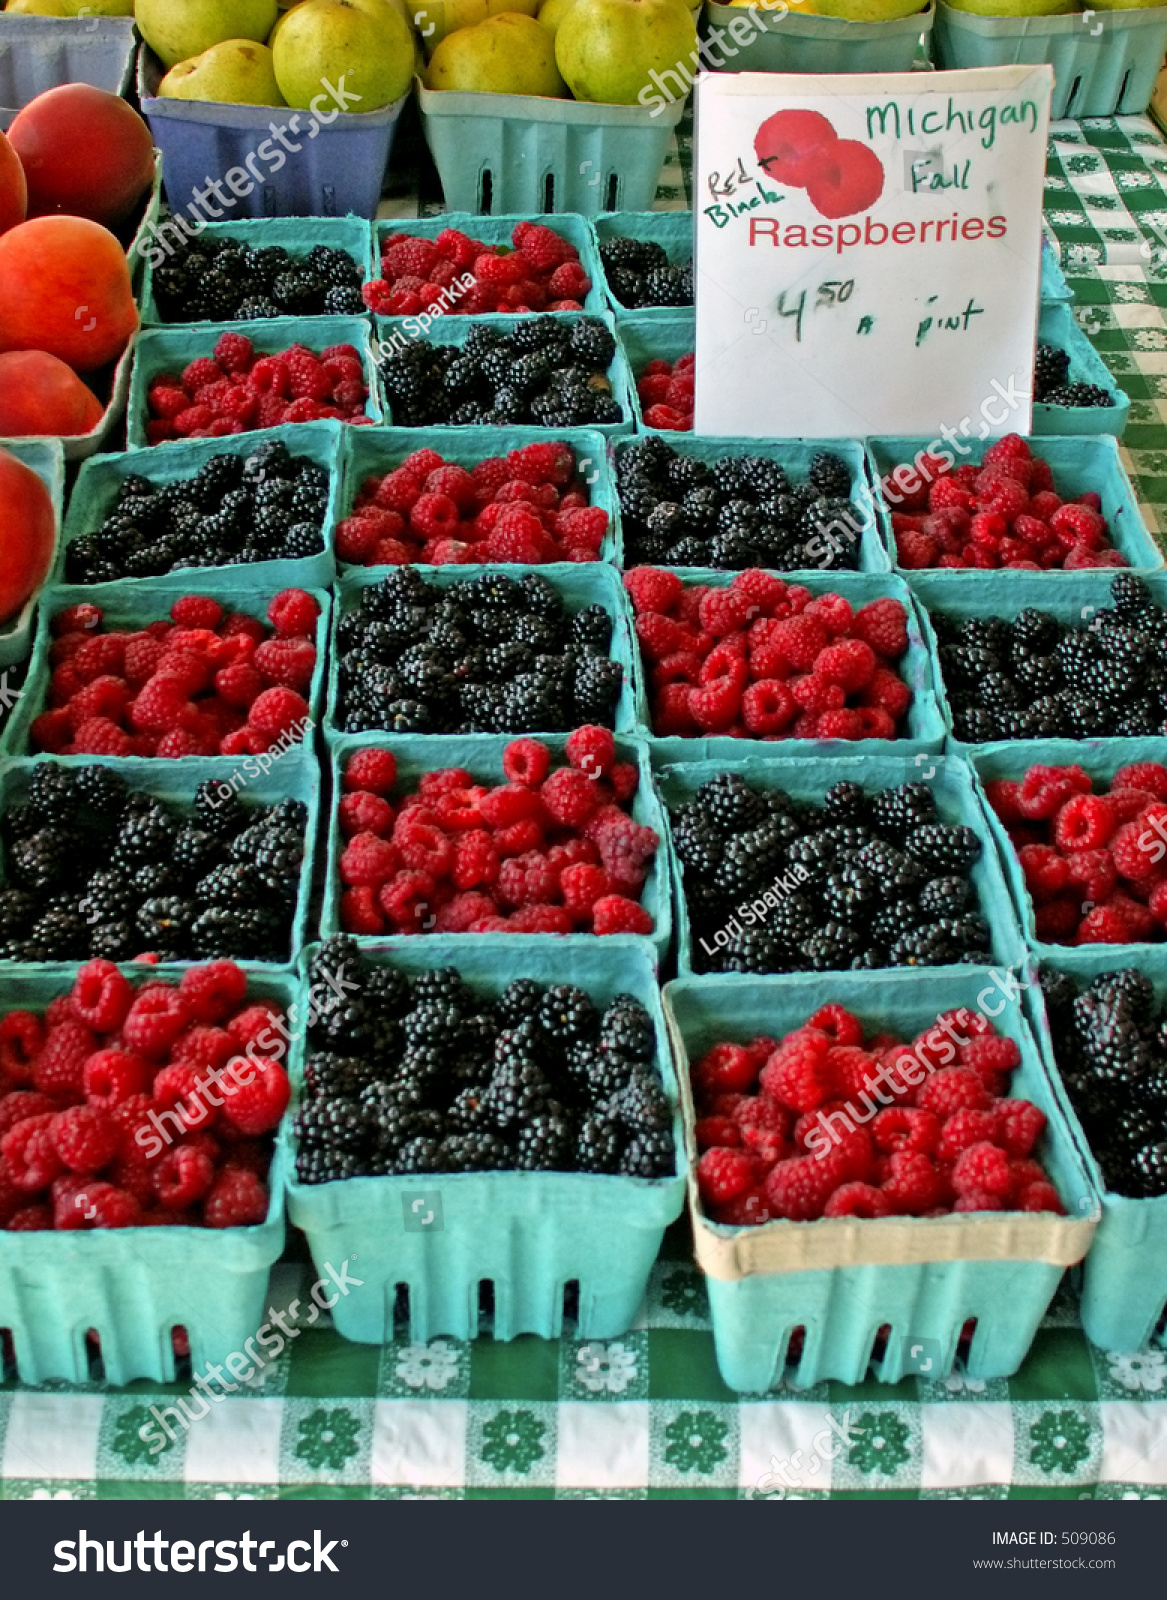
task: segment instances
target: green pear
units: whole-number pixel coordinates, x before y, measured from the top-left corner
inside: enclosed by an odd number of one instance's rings
[[[1078,10],[1076,0],[949,0],[955,9],[987,16],[1018,16],[1063,14]],[[1097,0],[1097,6],[1102,7],[1107,0]],[[1162,0],[1151,0],[1151,3],[1162,3]]]
[[[444,37],[464,28],[476,26],[494,16],[506,13],[523,14],[535,17],[540,0],[412,0],[412,18],[430,56]]]
[[[697,30],[686,0],[577,0],[564,17],[554,38],[557,65],[576,100],[616,104],[645,104],[655,92],[650,73],[666,74],[667,97],[682,97],[687,83],[697,76]]]
[[[374,7],[370,0],[305,0],[286,14],[279,27],[273,47],[275,74],[288,105],[308,110],[322,95],[332,109],[341,109],[358,115],[390,105],[408,91],[414,70],[414,44],[412,32],[401,14],[386,0]],[[335,108],[333,88],[345,91],[345,104]]]
[[[199,56],[178,64],[169,71],[159,85],[158,96],[217,103],[283,106],[285,102],[276,79],[272,62],[272,52],[265,46],[249,40],[228,40],[214,46]]]
[[[568,91],[555,62],[554,42],[549,34],[532,16],[505,12],[472,27],[463,28],[447,36],[436,49],[429,65],[427,80],[430,89],[524,95],[563,98]]]
[[[911,15],[923,9],[919,0],[814,0],[813,13],[852,21],[873,22],[894,20]],[[1075,0],[1055,0],[1058,9],[1072,9]],[[802,6],[802,11],[809,11],[810,7]]]
[[[168,69],[202,54],[216,44],[232,38],[264,43],[280,15],[276,0],[176,0],[136,0],[134,12],[139,30],[150,47]]]
[[[559,27],[567,13],[577,0],[544,0],[537,13],[537,21],[555,37]]]
[[[68,15],[87,16],[132,16],[134,12],[134,0],[62,0]]]

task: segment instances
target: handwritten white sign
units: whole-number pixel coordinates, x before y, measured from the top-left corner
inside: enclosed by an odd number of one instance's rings
[[[712,435],[829,437],[932,433],[943,424],[976,439],[1029,430],[1040,275],[1042,192],[1053,71],[1041,65],[936,73],[829,76],[748,73],[704,75],[699,82],[694,207],[696,218],[696,432]]]

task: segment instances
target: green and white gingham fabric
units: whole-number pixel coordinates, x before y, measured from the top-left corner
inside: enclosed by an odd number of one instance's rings
[[[840,1498],[1161,1499],[1167,1497],[1167,1352],[1120,1354],[1094,1348],[1083,1337],[1069,1289],[1058,1296],[1019,1375],[1007,1381],[905,1379],[739,1398],[718,1376],[703,1280],[688,1260],[683,1227],[672,1232],[635,1327],[618,1340],[451,1340],[375,1347],[348,1344],[320,1321],[296,1335],[256,1389],[223,1398],[155,1452],[152,1413],[188,1394],[190,1380],[165,1388],[0,1384],[0,1496],[10,1499],[177,1498]],[[1055,124],[1051,134],[1045,215],[1076,297],[1074,312],[1132,402],[1128,464],[1153,529],[1167,530],[1167,144],[1149,119],[1139,117]],[[692,128],[683,122],[658,191],[658,207],[685,206]],[[272,1275],[272,1305],[306,1300],[311,1268],[284,1265]],[[830,1462],[815,1453],[830,1418],[847,1439]],[[417,215],[417,193],[388,201],[386,215]]]

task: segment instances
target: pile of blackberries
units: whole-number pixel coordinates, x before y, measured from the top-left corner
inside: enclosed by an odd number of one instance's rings
[[[597,318],[548,315],[518,320],[508,335],[480,323],[472,327],[464,345],[438,344],[416,338],[381,361],[380,371],[393,422],[396,426],[533,424],[557,429],[620,422],[624,415],[606,374],[617,349],[610,329]]]
[[[1167,1010],[1157,1002],[1150,979],[1134,968],[1101,974],[1081,990],[1069,975],[1047,970],[1040,974],[1059,1068],[1109,1190],[1136,1198],[1167,1194]]]
[[[351,732],[374,729],[412,733],[564,732],[588,723],[611,727],[623,680],[622,666],[608,657],[614,622],[603,606],[593,603],[572,614],[557,589],[542,575],[530,572],[519,582],[501,573],[439,587],[426,582],[414,567],[399,567],[379,583],[362,589],[359,608],[342,616],[338,625],[338,715],[341,728]]]
[[[268,807],[242,802],[230,787],[210,780],[198,786],[190,810],[132,789],[114,769],[100,764],[70,767],[46,761],[31,770],[26,801],[8,809],[0,822],[8,884],[0,890],[0,959],[19,963],[103,958],[127,962],[150,952],[165,961],[227,957],[284,962],[291,958],[291,932],[304,854],[307,808],[293,799]]]
[[[933,611],[929,615],[940,643],[939,661],[957,738],[969,743],[1032,738],[1159,735],[1167,728],[1167,612],[1155,603],[1145,581],[1125,572],[1111,580],[1112,606],[1097,610],[1088,620],[1070,626],[1042,609],[1026,608],[1011,621],[993,617],[956,620]]]
[[[1104,387],[1069,380],[1070,359],[1068,354],[1057,347],[1046,344],[1038,344],[1035,363],[1034,402],[1073,407],[1095,407],[1110,406],[1115,403],[1115,396]]]
[[[302,457],[292,457],[283,441],[269,440],[248,456],[225,454],[210,457],[193,477],[158,485],[137,474],[124,479],[116,502],[99,529],[71,541],[66,548],[66,580],[75,584],[107,582],[127,577],[148,577],[188,568],[225,566],[274,559],[295,559],[317,555],[325,549],[324,526],[329,490],[329,472]]]
[[[670,264],[666,251],[658,243],[625,237],[618,237],[600,242],[599,252],[612,293],[623,306],[632,309],[655,306],[684,307],[694,304],[693,268],[691,262]]]
[[[690,800],[672,810],[671,823],[690,920],[691,959],[697,971],[772,973],[992,962],[990,930],[979,910],[970,872],[982,845],[973,829],[941,820],[930,787],[919,781],[868,795],[856,782],[840,781],[828,791],[821,809],[799,803],[781,790],[754,788],[739,775],[723,772],[704,783]]]
[[[202,236],[186,241],[171,259],[153,271],[153,291],[163,320],[170,323],[203,321],[254,320],[285,316],[364,315],[366,310],[360,291],[364,276],[362,268],[347,252],[320,244],[299,259],[280,246],[254,248],[233,237],[212,239]]]
[[[814,456],[805,482],[793,483],[781,465],[763,456],[727,454],[711,465],[674,449],[661,438],[652,436],[621,446],[615,458],[627,567],[639,564],[702,567],[730,570],[759,566],[779,571],[857,569],[864,515],[851,501],[851,472],[840,456],[824,451]]]
[[[310,1034],[301,1102],[294,1121],[297,1179],[307,1185],[366,1175],[513,1170],[616,1174],[649,1179],[672,1176],[676,1169],[672,1112],[656,1062],[657,1042],[651,1016],[634,997],[619,993],[606,1005],[598,1004],[580,987],[516,979],[494,997],[470,986],[454,968],[427,970],[411,978],[398,968],[371,965],[358,954],[354,942],[341,934],[321,947],[310,968],[310,978],[329,971],[351,986],[344,1001],[318,1018]]]

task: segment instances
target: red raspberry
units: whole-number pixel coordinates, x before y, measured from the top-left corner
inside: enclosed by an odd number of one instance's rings
[[[183,1210],[203,1199],[209,1192],[214,1181],[214,1163],[208,1154],[194,1146],[181,1144],[167,1152],[153,1168],[151,1174],[152,1188],[159,1204],[165,1209],[171,1211]]]
[[[826,1033],[834,1046],[860,1046],[863,1041],[862,1025],[854,1014],[837,1002],[828,1002],[815,1011],[806,1021],[805,1027]]]
[[[755,1096],[744,1100],[735,1113],[735,1124],[745,1148],[771,1165],[790,1156],[791,1115],[787,1109],[769,1097]]]
[[[609,729],[595,725],[585,725],[573,731],[566,740],[565,753],[572,767],[581,771],[590,778],[598,779],[609,775],[615,763],[616,753],[614,736]]]
[[[746,729],[757,737],[770,737],[783,732],[798,714],[798,705],[786,684],[776,679],[762,679],[751,684],[741,697],[741,716]]]
[[[1066,801],[1057,814],[1054,823],[1054,841],[1062,852],[1096,850],[1104,847],[1114,833],[1116,821],[1114,810],[1108,799],[1102,796],[1079,794]]]
[[[213,597],[197,595],[187,595],[182,597],[173,604],[170,610],[171,619],[179,626],[186,628],[216,630],[223,618],[224,614],[223,608]]]
[[[456,889],[463,891],[494,883],[499,876],[500,860],[493,838],[485,829],[472,829],[460,835],[454,845],[451,879]]]
[[[197,715],[197,709],[178,680],[163,676],[155,676],[141,689],[129,709],[129,720],[132,727],[141,732],[161,735],[179,729],[192,714]]]
[[[505,749],[502,758],[503,771],[509,782],[523,785],[530,788],[538,788],[546,777],[550,766],[550,750],[544,743],[532,739],[513,740]]]
[[[1045,1127],[1047,1119],[1041,1109],[1028,1101],[1007,1099],[997,1102],[993,1109],[996,1119],[995,1139],[1013,1158],[1027,1157],[1035,1147]]]
[[[526,506],[514,505],[506,507],[490,530],[486,543],[486,553],[490,561],[508,563],[540,564],[544,561],[547,537],[540,518]]]
[[[533,851],[508,859],[501,864],[497,881],[497,891],[500,903],[513,907],[540,904],[550,904],[559,898],[558,875],[544,854],[538,851]]]
[[[601,867],[580,861],[565,868],[560,875],[560,890],[565,906],[577,920],[588,923],[592,920],[596,903],[612,894],[612,883],[606,871]]]
[[[1135,821],[1125,823],[1117,829],[1109,843],[1110,852],[1116,868],[1123,878],[1135,882],[1150,876],[1156,864],[1154,857],[1159,853],[1153,850],[1158,838],[1158,822],[1162,815],[1162,806],[1148,807]]]
[[[1093,782],[1080,766],[1071,766],[1057,768],[1037,763],[1029,768],[1021,782],[1016,801],[1021,816],[1028,820],[1046,820],[1053,817],[1074,794],[1090,794]]]
[[[19,1123],[31,1117],[55,1112],[58,1108],[57,1102],[48,1096],[34,1091],[18,1090],[0,1097],[0,1138]]]
[[[256,1226],[266,1221],[269,1202],[268,1190],[262,1180],[254,1172],[232,1167],[221,1170],[203,1204],[203,1219],[206,1226],[222,1228]]]
[[[813,737],[824,739],[858,740],[869,736],[863,718],[858,711],[840,709],[821,713],[814,720],[813,736],[809,731],[795,730],[795,737]],[[881,737],[887,732],[894,732],[894,724],[888,731],[881,727],[876,731]]]
[[[1056,1188],[1050,1181],[1040,1181],[1029,1185],[1017,1193],[1013,1203],[1016,1209],[1028,1212],[1052,1212],[1063,1216],[1066,1210]]]
[[[871,1132],[876,1148],[883,1152],[892,1153],[901,1150],[913,1151],[929,1155],[936,1151],[941,1138],[941,1122],[934,1113],[917,1107],[890,1107],[880,1111],[872,1122]]]
[[[45,1030],[41,1017],[31,1012],[16,1009],[0,1019],[0,1082],[6,1086],[31,1083],[35,1059],[44,1046]]]
[[[68,1170],[83,1174],[92,1174],[101,1170],[117,1155],[120,1143],[120,1128],[104,1111],[90,1106],[74,1106],[54,1116],[50,1125],[52,1139],[58,1155]]]
[[[151,1060],[163,1060],[179,1035],[192,1019],[190,1002],[175,988],[152,983],[138,993],[126,1017],[122,1031],[124,1045]]]
[[[96,1039],[93,1033],[79,1021],[64,1020],[48,1028],[44,1045],[33,1063],[33,1086],[42,1093],[56,1095],[67,1093],[77,1094],[82,1091],[84,1063],[96,1047]]]
[[[504,923],[504,929],[499,931],[563,935],[574,931],[571,915],[560,905],[537,904],[522,907],[511,913]],[[472,931],[493,931],[476,926]]]
[[[1145,790],[1160,800],[1167,801],[1167,766],[1152,761],[1125,765],[1116,771],[1111,781],[1111,789],[1136,788]]]
[[[734,1227],[757,1226],[772,1220],[773,1215],[763,1191],[751,1189],[725,1205],[710,1207],[710,1219],[721,1225]]]
[[[582,302],[591,287],[591,281],[578,261],[564,263],[555,269],[547,283],[548,292],[557,299],[572,299]]]
[[[894,1214],[919,1215],[929,1211],[936,1203],[941,1190],[936,1167],[928,1156],[918,1151],[902,1150],[888,1156],[879,1186]]]
[[[142,1220],[141,1207],[133,1195],[107,1182],[91,1181],[79,1187],[70,1187],[63,1192],[60,1203],[54,1207],[52,1226],[60,1230],[94,1228],[118,1228],[135,1226]]]
[[[544,808],[550,817],[561,826],[579,831],[596,812],[601,797],[594,781],[585,774],[571,767],[563,767],[551,774],[541,785],[538,792]]]
[[[723,678],[718,682],[688,691],[688,710],[700,731],[711,735],[727,732],[737,720],[742,710],[742,688],[730,678]]]
[[[252,342],[242,334],[235,332],[228,332],[221,335],[214,348],[214,358],[220,369],[229,374],[246,374],[249,370],[255,354]]]
[[[838,1173],[835,1165],[829,1158],[820,1161],[808,1156],[785,1159],[777,1163],[766,1178],[764,1188],[765,1199],[774,1215],[797,1221],[812,1220],[822,1215],[824,1206],[837,1184]]]
[[[1111,905],[1097,906],[1085,916],[1079,926],[1076,940],[1077,944],[1102,943],[1129,943],[1133,937],[1129,917],[1121,910]]]
[[[63,1170],[63,1164],[57,1152],[52,1131],[56,1113],[43,1113],[21,1120],[0,1138],[0,1155],[3,1159],[8,1176],[14,1186],[23,1193],[32,1194],[48,1186]]]
[[[561,511],[555,522],[555,532],[571,556],[599,558],[609,527],[609,514],[600,507],[584,507]]]
[[[391,805],[381,797],[367,792],[356,792],[342,796],[338,806],[338,821],[342,832],[346,838],[362,833],[371,833],[381,837],[388,834],[393,825],[395,813]]]
[[[853,1181],[842,1185],[831,1194],[823,1209],[822,1216],[827,1217],[856,1216],[867,1220],[891,1215],[893,1210],[892,1200],[885,1191],[866,1183]]]
[[[893,597],[884,597],[869,602],[856,612],[852,626],[853,636],[864,642],[880,655],[889,659],[897,659],[906,652],[908,644],[907,613],[902,603]]]
[[[1068,882],[1069,870],[1068,862],[1050,845],[1025,845],[1018,850],[1018,859],[1023,871],[1027,888],[1035,903],[1040,904],[1047,902],[1062,892]]]
[[[233,960],[217,960],[188,968],[180,980],[179,992],[193,1021],[205,1024],[217,1024],[225,1021],[234,1014],[245,999],[247,986],[246,974]]]
[[[731,1117],[717,1116],[698,1118],[695,1125],[695,1134],[698,1150],[702,1152],[716,1148],[736,1148],[741,1146],[741,1138],[737,1125]]]
[[[958,1055],[961,1065],[976,1072],[983,1080],[1012,1072],[1021,1062],[1019,1045],[1013,1039],[993,1034],[984,1034],[959,1047]]]
[[[813,1111],[831,1098],[834,1086],[832,1070],[827,1058],[830,1043],[825,1035],[819,1035],[804,1029],[787,1037],[760,1074],[762,1092],[800,1112]]]
[[[681,597],[683,586],[681,579],[675,572],[649,567],[637,567],[624,574],[623,584],[633,601],[634,609],[637,615],[647,612],[669,613]]]
[[[340,916],[342,929],[349,933],[375,936],[386,932],[385,921],[381,914],[375,889],[370,884],[343,890],[340,901]]]
[[[225,1065],[236,1052],[235,1041],[223,1028],[204,1025],[198,1025],[188,1030],[176,1041],[171,1058],[171,1064],[195,1067],[202,1073],[217,1070]]]
[[[643,936],[651,935],[655,926],[651,913],[634,900],[623,894],[614,893],[602,896],[596,900],[592,909],[593,920],[592,931],[597,935],[629,934]]]
[[[420,932],[430,916],[430,903],[436,892],[436,882],[428,873],[402,870],[380,886],[377,897],[380,908],[399,931]]]
[[[393,876],[399,869],[401,862],[400,852],[394,844],[372,833],[358,833],[348,842],[340,858],[340,875],[344,885],[377,887]]]
[[[876,667],[876,657],[870,646],[857,638],[837,642],[824,648],[815,659],[813,670],[815,674],[840,684],[848,694],[858,692],[870,682]]]
[[[967,1109],[956,1112],[946,1120],[937,1151],[938,1158],[946,1162],[955,1162],[962,1151],[977,1143],[995,1140],[998,1123],[997,1108],[982,1110]]]
[[[301,695],[286,687],[273,687],[264,691],[252,704],[248,712],[248,728],[267,738],[273,743],[299,730],[302,739],[306,724],[310,721],[308,704]]]
[[[691,1071],[692,1082],[699,1095],[707,1101],[720,1094],[752,1090],[758,1081],[759,1064],[743,1045],[731,1043],[721,1043],[712,1047],[693,1064]]]
[[[367,790],[377,795],[389,796],[396,781],[396,760],[392,751],[370,747],[356,751],[349,758],[344,770],[343,787],[346,791]]]
[[[273,1130],[279,1123],[290,1097],[290,1086],[286,1070],[276,1062],[272,1061],[257,1067],[251,1081],[234,1085],[231,1093],[225,1100],[222,1115],[231,1126],[250,1136],[257,1136]]]
[[[453,842],[443,829],[434,822],[424,820],[416,807],[400,813],[393,832],[393,841],[405,866],[415,871],[427,873],[438,879],[448,875],[453,861]]]
[[[73,1010],[80,1021],[99,1033],[112,1032],[120,1027],[129,1009],[133,996],[129,982],[118,970],[114,963],[104,960],[92,960],[81,967],[74,982],[71,996]]]
[[[960,1153],[953,1167],[952,1184],[959,1197],[975,1192],[991,1194],[1002,1200],[1008,1196],[1012,1183],[1008,1157],[1004,1151],[988,1141],[982,1141],[969,1146]]]
[[[259,645],[253,658],[254,666],[266,684],[280,685],[304,693],[310,688],[317,660],[316,647],[309,638],[272,638]]]
[[[957,1111],[965,1109],[986,1109],[989,1104],[989,1096],[978,1074],[968,1066],[942,1068],[933,1072],[919,1088],[916,1099],[919,1107],[933,1112],[943,1121]]]
[[[267,617],[279,635],[289,637],[314,635],[321,611],[318,601],[309,593],[300,589],[286,589],[277,594],[270,603],[267,610]]]
[[[742,1150],[730,1148],[713,1148],[700,1157],[697,1166],[697,1181],[702,1201],[707,1206],[722,1206],[743,1195],[755,1186],[754,1165],[752,1159]]]

